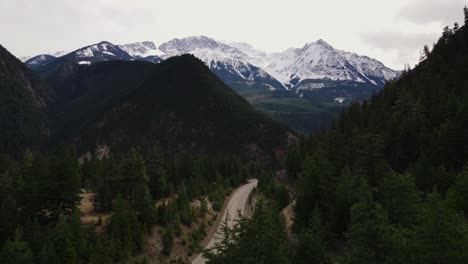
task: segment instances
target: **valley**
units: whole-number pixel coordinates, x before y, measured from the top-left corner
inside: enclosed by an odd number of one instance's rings
[[[443,2],[408,0],[351,2],[339,0],[312,2],[299,0],[268,2],[240,0],[229,5],[215,1],[90,1],[0,1],[0,149],[0,264],[283,264],[468,263],[468,8],[457,0]],[[403,71],[388,68],[404,64]],[[135,40],[155,38],[156,42]]]
[[[301,48],[292,48],[280,53],[268,54],[245,43],[223,42],[204,36],[173,39],[156,46],[154,42],[148,41],[122,45],[116,45],[106,41],[85,47],[58,57],[48,54],[37,55],[25,61],[26,65],[46,78],[66,62],[85,66],[95,62],[119,60],[129,61],[134,60],[158,63],[171,57],[186,54],[191,54],[203,61],[210,69],[215,74],[238,93],[260,110],[277,120],[288,125],[297,131],[306,134],[324,128],[339,113],[340,109],[354,101],[361,101],[368,98],[382,88],[386,81],[396,78],[400,73],[390,69],[374,59],[335,49],[323,40],[308,43]],[[295,101],[301,102],[302,108],[298,108],[294,105]],[[335,98],[344,98],[340,103]],[[317,120],[312,124],[307,120]],[[304,99],[290,100],[295,97]],[[259,101],[258,96],[264,97]]]

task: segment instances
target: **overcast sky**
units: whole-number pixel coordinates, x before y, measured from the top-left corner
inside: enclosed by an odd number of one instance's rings
[[[463,25],[463,6],[467,4],[466,0],[233,0],[86,0],[0,0],[0,43],[18,57],[62,50],[71,51],[83,46],[106,40],[116,44],[122,44],[139,41],[151,40],[158,44],[175,37],[179,38],[196,35],[204,35],[221,40],[246,42],[257,48],[270,52],[282,51],[290,47],[301,47],[307,42],[323,39],[336,48],[376,58],[394,69],[402,69],[405,63],[415,65],[424,44],[432,45],[440,35],[443,27],[458,22]]]

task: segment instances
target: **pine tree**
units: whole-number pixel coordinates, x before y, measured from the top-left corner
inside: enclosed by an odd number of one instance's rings
[[[464,10],[464,15],[465,25],[468,25],[468,9],[465,5]]]
[[[166,195],[168,182],[167,181],[167,172],[164,166],[164,160],[161,154],[161,151],[157,148],[153,148],[151,153],[147,162],[149,180],[150,182],[150,187],[153,198],[158,199],[163,197]]]
[[[414,177],[409,174],[400,174],[394,173],[387,176],[380,187],[382,199],[382,204],[387,211],[390,221],[398,224],[404,227],[413,227],[420,223],[421,207],[421,203],[420,194],[415,184]]]
[[[296,252],[295,251],[294,263],[300,264],[319,263],[324,263],[327,261],[325,257],[326,243],[325,241],[326,229],[322,223],[322,221],[319,208],[316,206],[312,214],[310,226],[304,232],[299,235],[299,240]]]
[[[90,257],[90,263],[95,264],[111,264],[112,262],[112,252],[110,252],[106,244],[105,238],[98,237],[96,241],[95,247]]]
[[[111,241],[114,253],[116,259],[125,259],[134,251],[142,246],[144,232],[135,212],[125,199],[118,197],[113,206],[114,211],[113,212],[108,231],[111,238]]]
[[[244,226],[237,226],[230,228],[228,224],[230,217],[228,213],[227,213],[217,232],[216,237],[218,241],[213,248],[204,251],[203,253],[204,257],[209,261],[207,262],[212,264],[229,263],[236,263],[235,256],[237,252],[237,246],[240,241],[239,232]],[[240,223],[246,223],[245,222]],[[240,256],[237,257],[240,258]]]
[[[68,238],[65,242],[64,249],[64,256],[63,263],[66,264],[73,264],[77,263],[77,254],[75,249],[73,246],[73,245],[69,239]]]
[[[45,244],[39,253],[38,257],[37,258],[37,263],[40,264],[56,264],[60,263],[57,258],[55,248],[50,244]]]
[[[173,246],[173,233],[172,226],[165,231],[165,232],[162,238],[163,246],[162,253],[167,256],[168,256],[171,254]]]
[[[17,204],[13,196],[15,192],[12,179],[7,171],[0,175],[0,245],[4,242],[17,225],[18,217],[18,213]]]
[[[364,179],[361,179],[361,186],[358,194],[359,200],[351,207],[351,223],[349,235],[349,240],[350,248],[349,253],[350,263],[358,263],[362,264],[369,263],[378,263],[382,253],[381,244],[381,239],[384,233],[386,224],[386,218],[383,210],[381,206],[374,202],[371,192],[367,183]]]
[[[96,185],[96,193],[94,197],[94,203],[95,207],[101,210],[110,210],[112,206],[112,201],[115,195],[121,191],[119,187],[121,187],[116,182],[121,179],[121,174],[115,157],[112,156],[107,159],[103,160],[102,171],[98,177]]]
[[[5,264],[29,264],[34,263],[33,255],[27,243],[23,240],[22,233],[22,228],[17,228],[11,240],[8,240],[3,247],[0,253],[0,263]]]
[[[334,223],[333,229],[339,236],[343,236],[344,233],[349,224],[350,220],[350,210],[356,199],[356,184],[351,171],[347,164],[342,170],[336,186],[334,202],[334,212],[335,216],[333,217]]]
[[[53,156],[50,162],[52,167],[48,177],[46,179],[41,179],[44,188],[42,191],[48,193],[43,193],[47,201],[48,206],[47,210],[54,216],[57,217],[62,213],[69,215],[72,213],[75,207],[80,202],[81,178],[80,171],[77,157],[74,148],[61,146]]]
[[[418,236],[418,240],[420,244],[420,260],[424,263],[468,263],[468,229],[466,221],[463,216],[453,209],[453,204],[449,203],[441,198],[436,189],[432,194],[429,194],[423,213],[423,221],[419,228]]]
[[[300,176],[299,192],[296,198],[296,204],[294,208],[294,227],[297,232],[308,226],[310,215],[316,204],[321,208],[327,208],[332,199],[333,189],[331,182],[333,178],[333,167],[329,160],[317,154],[306,159],[303,166],[304,168]]]
[[[288,155],[286,161],[286,167],[288,174],[288,176],[292,178],[293,179],[297,178],[298,172],[300,171],[301,167],[301,163],[302,159],[300,150],[299,146],[295,145],[293,145],[289,147]]]
[[[466,218],[468,215],[468,163],[464,166],[464,170],[457,175],[453,186],[453,190],[455,193],[457,200],[457,209],[463,211]]]

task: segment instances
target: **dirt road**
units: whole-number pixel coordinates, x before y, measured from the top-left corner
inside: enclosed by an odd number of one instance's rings
[[[237,189],[229,201],[225,210],[223,214],[223,220],[229,213],[228,226],[231,227],[236,224],[236,220],[239,220],[241,216],[246,216],[249,212],[248,203],[248,199],[253,189],[257,186],[258,180],[254,179]],[[206,250],[213,247],[217,241],[217,234],[211,238],[209,242],[205,247]],[[206,261],[204,257],[200,254],[192,262],[192,264],[204,264]],[[219,229],[219,226],[216,228]]]

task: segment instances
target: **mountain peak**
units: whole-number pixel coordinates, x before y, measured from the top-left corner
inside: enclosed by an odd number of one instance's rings
[[[316,41],[317,44],[323,46],[329,47],[330,48],[334,48],[324,40],[322,39],[320,39]]]
[[[138,58],[142,58],[150,56],[160,56],[162,52],[159,51],[157,47],[153,41],[145,41],[141,42],[138,42],[121,45],[119,47],[126,52],[132,56]]]
[[[333,47],[324,40],[322,39],[318,39],[318,40],[314,42],[310,42],[305,44],[304,49],[307,49],[311,47],[316,47],[318,46],[327,49],[334,49]]]
[[[108,41],[102,41],[96,44],[90,45],[92,46],[106,44],[114,45]]]
[[[182,39],[176,38],[171,40],[167,42],[160,45],[159,49],[167,54],[177,54],[177,55],[185,53],[189,53],[197,49],[212,49],[220,47],[222,44],[215,40],[211,38],[204,36],[191,36],[193,37],[180,38]]]

